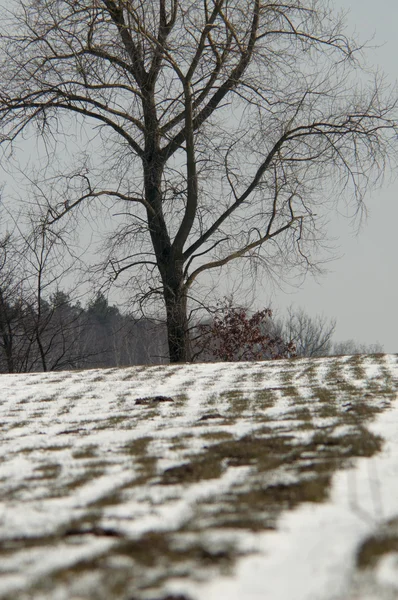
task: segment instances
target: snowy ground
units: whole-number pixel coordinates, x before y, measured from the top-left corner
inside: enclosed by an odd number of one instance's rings
[[[255,363],[161,366],[60,373],[0,376],[0,599],[18,600],[390,600],[398,597],[398,402],[398,356],[382,355]]]

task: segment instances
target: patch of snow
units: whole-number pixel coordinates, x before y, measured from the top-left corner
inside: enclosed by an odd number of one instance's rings
[[[5,542],[53,535],[85,516],[87,509],[114,494],[120,494],[120,503],[101,506],[101,525],[136,539],[150,531],[175,531],[188,522],[199,503],[235,489],[247,481],[251,466],[227,467],[220,477],[170,486],[153,484],[129,488],[141,472],[125,448],[148,437],[147,455],[154,461],[154,479],[167,468],[184,464],[186,452],[191,456],[203,452],[207,443],[203,435],[227,433],[237,439],[265,426],[276,431],[290,431],[292,445],[311,441],[315,431],[295,428],[301,422],[294,412],[301,407],[310,407],[315,428],[335,427],[337,418],[316,416],[320,403],[312,395],[308,370],[314,364],[316,382],[324,384],[330,366],[339,360],[346,381],[360,389],[366,385],[355,377],[348,357],[287,362],[190,365],[182,366],[94,370],[82,372],[1,376],[0,407],[2,442],[0,449],[0,480],[3,488],[0,506],[0,538]],[[335,473],[328,502],[303,505],[279,517],[277,531],[256,534],[250,531],[211,531],[201,534],[207,544],[216,546],[229,538],[251,554],[238,559],[232,575],[221,575],[199,583],[188,579],[175,579],[167,583],[167,590],[187,593],[195,600],[344,600],[357,597],[353,577],[357,549],[362,542],[398,513],[398,402],[394,402],[368,427],[385,440],[382,452],[371,458],[356,459],[352,468]],[[41,576],[102,554],[115,543],[114,539],[86,535],[77,540],[59,541],[44,547],[20,548],[2,558],[0,566],[1,586],[0,595],[27,589]],[[380,561],[373,576],[382,594],[398,593],[397,554],[389,554]],[[361,362],[367,381],[376,380],[384,367],[396,379],[397,357],[385,356],[383,364],[370,357]],[[243,392],[248,401],[241,415],[233,418],[228,391]],[[259,415],[251,405],[257,393],[272,389],[274,400],[273,407],[265,406]],[[172,396],[175,402],[158,404],[154,407],[135,404],[137,398],[158,395]],[[292,373],[298,396],[283,395],[285,369]],[[277,474],[277,483],[291,483],[296,476],[282,465]],[[331,433],[336,439],[352,432],[352,425],[340,425]],[[223,419],[219,424],[199,419],[216,409]],[[50,600],[70,598],[58,589]],[[47,470],[55,472],[52,480],[41,475]],[[275,472],[267,473],[267,484],[272,483]],[[96,585],[91,576],[87,575],[87,586]],[[183,442],[189,433],[189,446],[186,451]]]
[[[356,460],[354,468],[337,473],[334,478],[329,501],[322,504],[305,504],[293,511],[284,514],[278,523],[277,531],[258,535],[256,543],[258,554],[240,559],[233,577],[220,577],[200,585],[172,582],[169,589],[182,589],[196,598],[211,600],[226,598],[230,600],[331,600],[344,599],[348,597],[356,550],[366,537],[375,533],[385,520],[398,515],[398,401],[390,409],[380,415],[370,427],[375,433],[382,434],[386,441],[382,452],[374,457]],[[381,585],[398,585],[397,554],[386,556],[378,569],[378,580]]]

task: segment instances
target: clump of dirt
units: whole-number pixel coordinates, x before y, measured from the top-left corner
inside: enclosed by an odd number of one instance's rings
[[[111,528],[107,528],[98,526],[86,526],[88,525],[80,527],[72,527],[64,532],[64,537],[69,537],[87,535],[91,535],[97,537],[120,537],[120,533],[116,530]]]
[[[202,416],[199,419],[200,422],[214,419],[218,419],[223,418],[221,414],[217,412],[213,412],[209,413],[206,413]]]
[[[153,597],[148,600],[192,600],[188,596],[180,594],[168,594],[165,596],[160,596],[162,597],[157,596],[156,598]],[[136,596],[129,598],[129,600],[142,600]]]
[[[137,405],[150,405],[148,406],[154,405],[165,402],[174,402],[173,398],[167,396],[157,395],[158,396],[137,398],[135,401],[136,406]]]

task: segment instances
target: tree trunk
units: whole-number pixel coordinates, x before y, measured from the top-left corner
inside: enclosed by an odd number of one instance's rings
[[[182,362],[189,362],[191,358],[188,329],[187,308],[187,291],[184,284],[182,254],[181,249],[175,250],[170,239],[162,208],[162,180],[163,164],[158,162],[154,157],[143,160],[146,200],[148,204],[147,213],[149,230],[163,286],[163,294],[167,318],[167,333],[169,353],[169,359],[171,363]]]
[[[5,300],[0,288],[0,338],[1,336],[3,350],[6,358],[7,370],[8,373],[14,373],[13,339],[12,324],[11,326],[12,317],[10,313],[12,309]]]
[[[164,295],[166,307],[167,321],[167,332],[170,363],[189,362],[191,359],[191,353],[188,326],[187,309],[187,299],[185,286],[181,285],[173,289],[169,286],[165,286],[164,291]]]

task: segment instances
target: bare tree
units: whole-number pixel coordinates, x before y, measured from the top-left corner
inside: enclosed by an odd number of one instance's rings
[[[82,327],[82,316],[84,311],[76,304],[72,305],[70,294],[75,290],[69,280],[69,294],[61,291],[60,286],[66,286],[65,278],[74,273],[80,258],[72,252],[73,246],[65,228],[49,229],[45,214],[39,218],[36,202],[29,202],[30,210],[22,214],[7,214],[5,220],[12,229],[12,234],[5,234],[0,242],[0,348],[2,356],[0,369],[9,372],[25,372],[37,370],[45,371],[77,366],[79,362],[93,354],[91,350],[86,349],[83,357],[78,341],[78,333]]]
[[[331,354],[336,355],[344,355],[367,354],[376,354],[383,353],[383,346],[378,342],[370,344],[359,343],[354,340],[350,339],[345,341],[339,342],[335,342],[331,350]]]
[[[340,17],[333,14],[326,0],[295,0],[270,3],[257,0],[17,0],[2,23],[0,78],[0,141],[9,151],[22,135],[31,133],[34,126],[51,159],[41,163],[38,177],[42,190],[48,184],[43,200],[50,224],[66,218],[92,220],[97,210],[106,215],[105,224],[110,234],[104,263],[113,278],[134,289],[141,305],[162,298],[167,316],[169,357],[172,362],[190,360],[187,306],[200,296],[199,276],[240,258],[279,276],[284,269],[304,272],[316,265],[324,238],[323,223],[327,211],[343,190],[352,193],[359,209],[367,186],[383,173],[386,159],[395,157],[395,100],[383,86],[383,79],[364,81],[369,72],[360,68],[361,48],[347,37]],[[66,172],[65,151],[75,130],[73,158]]]
[[[64,365],[63,361],[74,342],[74,338],[71,331],[77,319],[75,315],[66,315],[65,311],[61,319],[62,303],[58,291],[61,283],[72,269],[74,258],[67,260],[71,247],[65,244],[66,236],[66,230],[50,230],[46,218],[40,218],[35,224],[32,214],[24,216],[28,224],[24,229],[17,221],[15,227],[18,237],[14,250],[24,274],[22,288],[22,302],[24,309],[24,317],[21,322],[24,337],[36,351],[31,353],[29,362],[24,370],[40,370],[44,371],[53,370]]]
[[[27,299],[25,294],[26,274],[15,234],[14,232],[4,234],[0,242],[0,372],[22,372],[29,371],[31,366],[35,361],[36,352],[35,343],[31,336],[26,335],[31,323],[30,317],[32,308]]]
[[[289,307],[286,317],[277,323],[277,330],[282,338],[294,342],[298,356],[326,356],[331,353],[332,345],[332,340],[336,326],[336,319],[328,319],[321,315],[312,316],[308,314],[301,308],[297,308]]]
[[[6,233],[0,241],[0,348],[2,356],[0,356],[0,370],[5,370],[8,372],[14,372],[15,368],[16,324],[19,320],[20,311],[18,303],[16,301],[16,293],[15,278],[13,275],[13,266],[10,265],[10,258],[11,236]],[[1,365],[5,362],[5,368]]]

